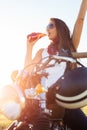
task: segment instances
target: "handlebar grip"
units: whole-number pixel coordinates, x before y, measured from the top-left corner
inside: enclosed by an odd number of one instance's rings
[[[72,52],[72,56],[75,58],[87,58],[87,52]]]

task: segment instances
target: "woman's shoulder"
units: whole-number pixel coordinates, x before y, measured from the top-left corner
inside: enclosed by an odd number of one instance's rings
[[[40,48],[36,54],[37,55],[42,55],[47,54],[47,48],[41,48],[41,50]]]
[[[38,50],[36,54],[34,59],[38,59],[38,60],[45,57],[49,55],[47,51],[47,48],[42,48]]]
[[[44,50],[44,48],[42,48],[38,50],[36,54],[37,55],[42,55],[42,54]]]
[[[39,49],[36,53],[35,58],[35,59],[38,58],[42,57],[42,54],[44,50],[44,48]]]

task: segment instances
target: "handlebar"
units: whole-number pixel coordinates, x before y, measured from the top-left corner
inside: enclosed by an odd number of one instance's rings
[[[73,52],[71,53],[74,58],[87,58],[87,52]]]
[[[43,62],[40,67],[42,69],[44,69],[44,65],[45,67],[50,61],[54,59],[54,60],[62,62],[63,61],[68,62],[68,61],[72,63],[76,63],[81,65],[83,64],[79,64],[81,63],[76,60],[79,58],[87,58],[87,52],[73,52],[71,53],[72,57],[63,56],[59,55],[54,55],[46,57],[42,59],[41,60],[41,61],[46,60],[44,64]],[[41,62],[37,63],[37,66],[39,63]],[[47,57],[47,61],[46,59]]]
[[[48,58],[48,60],[43,64],[43,65],[40,66],[44,66],[44,64],[48,64],[50,62],[50,60],[52,60],[52,58],[55,58],[57,60],[59,59],[60,60],[70,61],[70,62],[75,63],[77,58],[87,58],[87,52],[71,52],[72,57],[67,57],[67,56],[58,56],[58,55],[56,56],[57,55],[49,56],[49,57],[46,57],[42,59],[38,63],[35,63],[33,65],[35,65],[35,66],[41,64],[41,61],[43,61],[44,59]],[[31,64],[27,66],[24,69],[28,68],[29,66],[32,66],[32,64]],[[51,59],[50,58],[51,58]]]
[[[38,63],[34,63],[27,66],[22,70],[24,72],[22,74],[18,76],[18,80],[21,86],[22,84],[23,88],[25,88],[24,85],[26,86],[26,79],[28,79],[31,86],[33,84],[30,82],[33,82],[35,78],[37,81],[36,77],[38,76],[38,78],[40,78],[44,76],[47,77],[48,76],[48,72],[47,74],[44,70],[49,67],[56,65],[54,64],[58,62],[58,63],[65,62],[77,63],[77,59],[76,58],[72,58],[75,57],[79,54],[77,53],[73,53],[73,56],[74,57],[70,57],[57,55],[53,55],[42,58]],[[34,68],[31,74],[29,73],[30,72],[26,73],[26,68],[30,66],[31,66],[34,65]],[[30,92],[27,91],[29,95]],[[23,81],[23,85],[21,82]],[[42,90],[41,92],[43,92]],[[82,56],[82,53],[81,54]],[[51,62],[52,61],[54,62]]]
[[[46,69],[46,68],[54,66],[56,62],[57,63],[58,61],[58,63],[63,62],[68,62],[75,63],[78,61],[72,57],[63,56],[55,55],[50,55],[52,56],[48,56],[41,59],[34,67],[34,72],[33,70],[32,74],[36,72],[37,73],[41,71],[42,70]],[[55,63],[52,63],[51,62],[52,61],[53,61],[54,59]],[[49,64],[50,62],[51,63],[51,64]]]
[[[77,60],[71,57],[63,56],[54,55],[50,57],[52,58],[51,59],[57,60],[66,61],[66,62],[69,61],[73,63],[77,62],[75,61]]]

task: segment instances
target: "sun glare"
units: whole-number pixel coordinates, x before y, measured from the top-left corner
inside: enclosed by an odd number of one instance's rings
[[[25,40],[24,42],[25,38],[24,40],[19,37],[20,39],[19,41],[18,36],[16,38],[16,35],[14,40],[14,37],[11,35],[15,35],[14,34],[10,35],[10,32],[8,32],[2,33],[0,30],[0,37],[1,35],[0,42],[0,87],[1,87],[11,82],[11,78],[10,76],[12,72],[12,71],[23,68],[23,65],[25,53]],[[20,41],[22,40],[22,42]]]
[[[16,70],[20,70],[23,69],[24,61],[26,50],[26,39],[27,35],[25,34],[24,36],[23,34],[19,36],[14,34],[16,34],[16,32],[12,32],[12,34],[8,30],[6,33],[4,29],[2,34],[2,31],[0,31],[1,38],[0,39],[0,61],[1,59],[0,64],[1,62],[0,67],[0,87],[4,87],[3,86],[10,83],[11,81],[12,83],[11,76],[12,71]],[[35,44],[33,52],[33,58],[35,54],[39,48],[41,48],[46,47],[49,43],[49,41],[47,37],[46,36],[42,38]],[[15,35],[15,40],[14,38]]]

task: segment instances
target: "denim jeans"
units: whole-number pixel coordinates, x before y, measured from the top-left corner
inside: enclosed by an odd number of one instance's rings
[[[66,109],[65,112],[64,118],[64,122],[73,130],[87,130],[87,118],[85,114],[83,113],[81,109],[77,109],[69,110],[71,109]]]

